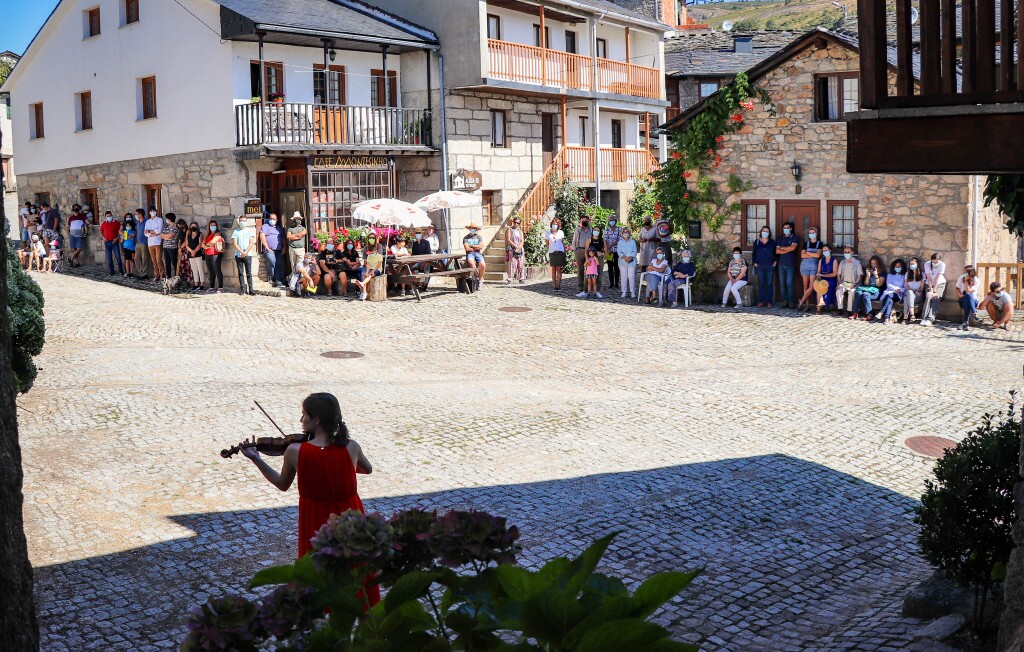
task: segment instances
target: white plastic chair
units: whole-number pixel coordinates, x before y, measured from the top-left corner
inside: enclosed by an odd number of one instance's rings
[[[689,308],[691,304],[691,289],[690,284],[691,278],[685,278],[685,283],[677,287],[674,299],[678,303],[678,293],[683,291],[684,301],[684,307]]]
[[[637,296],[637,302],[639,303],[646,295],[645,289],[648,285],[647,280],[647,274],[657,272],[649,272],[645,271],[641,273],[638,287]],[[663,305],[665,297],[664,295],[668,274],[660,274],[662,281],[659,285],[658,292],[658,304],[659,306]]]

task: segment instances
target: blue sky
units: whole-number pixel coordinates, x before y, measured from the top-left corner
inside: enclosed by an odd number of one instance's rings
[[[18,54],[23,54],[29,43],[57,4],[57,0],[0,0],[0,7],[3,7],[4,20],[0,24],[0,52],[9,50]]]

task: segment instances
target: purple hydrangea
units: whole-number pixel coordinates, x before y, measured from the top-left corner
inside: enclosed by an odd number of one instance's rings
[[[433,551],[443,565],[454,568],[471,563],[484,563],[508,564],[515,563],[516,555],[522,548],[515,543],[519,537],[518,527],[508,527],[505,518],[478,511],[452,511],[439,517],[430,529],[430,543]]]
[[[393,553],[392,544],[394,536],[394,529],[380,514],[365,515],[353,509],[340,514],[331,516],[311,540],[311,562],[322,572],[341,574],[351,573],[353,568],[366,565],[370,571],[382,565]]]
[[[243,597],[229,596],[211,599],[193,611],[187,623],[189,633],[180,648],[181,652],[224,651],[248,652],[257,650],[257,644],[264,633],[258,619],[256,605]]]
[[[258,616],[261,627],[267,635],[275,637],[279,640],[285,640],[296,631],[306,631],[312,629],[314,620],[324,615],[314,606],[315,589],[293,583],[289,583],[278,587],[264,598],[259,607]]]

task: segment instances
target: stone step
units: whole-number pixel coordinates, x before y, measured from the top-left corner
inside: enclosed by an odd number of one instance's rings
[[[484,275],[484,281],[505,281],[505,275],[504,271],[491,271],[489,268]]]

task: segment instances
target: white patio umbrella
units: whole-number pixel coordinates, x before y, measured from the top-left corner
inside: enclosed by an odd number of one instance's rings
[[[427,195],[414,202],[414,205],[428,211],[440,210],[453,208],[480,205],[480,200],[475,196],[468,193],[456,191],[442,190]]]
[[[381,226],[416,227],[424,227],[431,224],[431,220],[422,209],[408,202],[389,198],[383,198],[362,202],[354,207],[352,215],[353,220]]]

